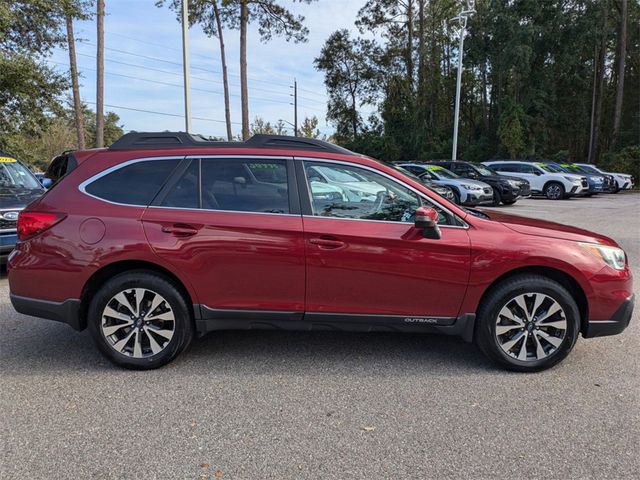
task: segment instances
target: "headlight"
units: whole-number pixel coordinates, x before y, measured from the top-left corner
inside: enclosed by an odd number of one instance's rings
[[[511,186],[515,188],[518,188],[520,186],[520,182],[515,180],[508,180],[507,183]]]
[[[579,243],[580,246],[585,249],[611,267],[617,270],[622,270],[625,268],[626,260],[625,252],[620,248],[590,243]]]
[[[582,181],[578,179],[572,177],[564,176],[565,179],[571,182],[575,183],[579,183]]]
[[[461,186],[462,187],[468,190],[482,190],[482,187],[474,185],[466,184],[462,183]]]

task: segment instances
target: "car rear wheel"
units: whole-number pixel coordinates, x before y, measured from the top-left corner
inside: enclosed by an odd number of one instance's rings
[[[497,188],[493,187],[492,186],[493,192],[493,197],[492,206],[498,206],[501,204],[502,200],[501,195]]]
[[[578,308],[570,293],[560,284],[546,277],[535,275],[525,275],[512,278],[492,289],[478,311],[478,323],[476,329],[476,342],[482,351],[492,360],[507,369],[524,372],[533,372],[550,368],[564,359],[574,347],[579,331],[580,316]]]
[[[551,182],[544,186],[544,193],[547,198],[551,200],[558,200],[563,199],[565,194],[565,190],[563,185],[557,182]]]
[[[503,204],[508,205],[512,205],[516,203],[518,201],[514,199],[515,200],[508,200],[510,201],[502,200]]]
[[[99,350],[112,362],[123,367],[133,369],[150,369],[157,368],[169,362],[188,346],[193,336],[193,325],[190,310],[183,296],[177,287],[167,279],[155,273],[144,271],[133,271],[118,275],[105,283],[92,299],[88,311],[88,328]]]
[[[461,205],[461,203],[460,194],[454,189],[450,189],[452,190],[453,198],[453,202],[457,205]]]

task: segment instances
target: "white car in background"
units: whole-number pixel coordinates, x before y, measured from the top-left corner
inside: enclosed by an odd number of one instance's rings
[[[581,194],[588,191],[588,179],[584,176],[563,172],[543,163],[516,161],[508,161],[491,161],[483,162],[483,164],[489,166],[501,175],[513,177],[524,178],[529,181],[532,194],[541,194],[552,200],[557,200]]]
[[[449,187],[453,192],[455,204],[472,206],[483,205],[488,205],[493,203],[493,190],[491,186],[481,181],[463,178],[441,166],[421,163],[400,163],[399,166],[407,170],[420,178],[432,181],[434,184]]]
[[[634,188],[634,179],[632,175],[618,173],[606,172],[592,164],[580,163],[574,163],[578,166],[587,172],[598,175],[599,174],[607,174],[613,176],[616,184],[616,188],[615,193],[616,193],[620,190],[626,190]]]
[[[364,177],[359,176],[353,169],[344,169],[337,167],[327,167],[315,165],[307,169],[307,173],[313,192],[315,183],[315,189],[318,190],[320,184],[330,184],[338,187],[342,189],[347,198],[345,200],[352,202],[363,201],[372,201],[376,200],[378,193],[385,191],[383,187],[377,183],[370,182]]]

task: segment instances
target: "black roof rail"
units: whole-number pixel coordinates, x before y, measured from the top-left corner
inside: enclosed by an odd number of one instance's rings
[[[255,135],[244,142],[227,142],[210,140],[200,135],[183,132],[131,132],[124,135],[110,146],[108,150],[143,149],[186,147],[231,148],[264,148],[309,150],[354,155],[356,153],[326,141],[303,137],[297,137],[274,135]]]

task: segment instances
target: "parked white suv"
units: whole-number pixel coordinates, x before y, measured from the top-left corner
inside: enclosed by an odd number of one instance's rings
[[[577,163],[574,165],[577,165],[586,171],[590,173],[596,174],[607,174],[613,176],[616,186],[615,194],[620,190],[626,190],[634,188],[634,179],[632,175],[620,173],[606,172],[592,164]]]
[[[586,177],[579,175],[571,174],[557,170],[551,166],[542,163],[517,161],[489,161],[483,163],[499,173],[500,175],[523,178],[529,181],[532,194],[538,194],[545,195],[548,199],[557,200],[577,195],[588,192],[588,181]]]

